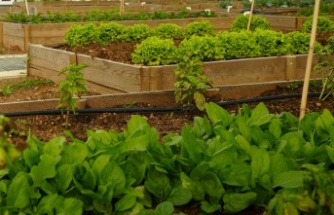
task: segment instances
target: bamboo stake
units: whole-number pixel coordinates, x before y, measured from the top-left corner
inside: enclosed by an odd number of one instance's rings
[[[124,9],[125,11],[124,6],[124,0],[120,0],[120,14],[121,16],[124,15]]]
[[[248,32],[250,29],[250,28],[252,17],[253,12],[254,8],[255,0],[251,0],[251,8],[248,21],[247,30]]]
[[[29,1],[25,0],[25,4],[26,10],[27,15],[30,15],[29,11],[28,2]]]
[[[300,109],[300,117],[298,118],[302,119],[304,117],[306,109],[308,92],[309,91],[309,87],[310,77],[311,73],[314,50],[314,43],[315,43],[317,27],[319,10],[320,0],[315,0],[312,28],[308,55],[306,68],[304,81],[303,88],[301,104]]]

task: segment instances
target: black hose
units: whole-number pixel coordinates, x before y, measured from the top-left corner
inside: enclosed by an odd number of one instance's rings
[[[80,109],[76,109],[77,114],[84,113],[134,113],[163,112],[173,112],[178,111],[193,110],[197,108],[194,106],[177,106],[173,107],[139,107],[129,108],[125,107],[117,108],[100,108]],[[222,107],[230,105],[234,105],[238,104],[249,103],[260,102],[272,100],[295,98],[301,97],[301,93],[293,93],[295,94],[274,95],[251,98],[241,99],[218,102],[217,104]],[[65,112],[64,110],[56,109],[50,110],[41,110],[33,111],[17,112],[1,113],[5,116],[10,117],[17,117],[37,115],[57,115],[62,114],[62,111]],[[317,93],[309,93],[307,97],[317,97],[321,94]]]

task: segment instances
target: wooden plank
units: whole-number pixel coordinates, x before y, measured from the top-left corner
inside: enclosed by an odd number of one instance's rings
[[[206,62],[204,65],[204,70],[206,75],[213,81],[213,86],[231,84],[256,83],[261,82],[280,81],[285,80],[285,63],[286,59],[283,57],[267,57],[265,58],[250,58],[239,60],[218,61],[214,62]]]
[[[285,73],[286,71],[285,78],[287,80],[295,80],[297,78],[296,69],[296,56],[292,55],[294,56],[286,56],[286,62],[285,66],[286,64]]]
[[[72,52],[68,52],[63,50],[60,50],[44,47],[40,45],[32,45],[34,44],[30,45],[29,50],[28,56],[31,66],[36,65],[44,68],[48,68],[54,71],[59,71],[65,67],[70,65],[71,54],[72,55],[76,55]]]
[[[55,23],[49,24],[51,23],[36,24],[30,25],[31,27],[31,36],[32,38],[39,37],[43,38],[44,37],[50,38],[55,37],[64,37],[65,34],[68,29],[73,25],[84,24],[82,23],[76,23],[70,22],[72,23]]]
[[[87,81],[86,84],[87,90],[92,93],[105,94],[111,94],[120,93],[124,93],[124,91],[118,89],[106,87],[98,84]]]
[[[296,17],[292,16],[287,16],[269,15],[258,15],[265,18],[270,22],[270,26],[272,29],[281,30],[286,30],[290,31],[295,30],[296,26],[296,21],[297,23]]]
[[[18,51],[23,53],[24,51],[24,38],[22,37],[17,37],[13,36],[3,35],[3,47],[8,50],[13,50]]]
[[[307,62],[307,55],[305,54],[301,55],[296,55],[296,73],[297,79],[304,79],[305,75],[306,66]],[[314,72],[313,69],[316,64],[318,61],[318,56],[315,54],[313,57],[312,67],[311,78],[321,78],[321,74]]]
[[[140,67],[138,66],[131,65],[103,59],[95,58],[94,59],[87,55],[77,54],[77,64],[88,64],[89,66],[83,70],[86,79],[94,83],[98,83],[104,86],[117,89],[128,92],[136,92],[140,90],[140,75],[139,73]]]
[[[24,24],[18,23],[3,22],[3,33],[5,37],[5,35],[11,36],[22,37],[23,39],[24,35]]]
[[[60,76],[58,76],[58,73],[56,71],[48,69],[48,68],[41,67],[36,65],[30,65],[29,72],[29,76],[33,76],[42,78],[50,80],[57,84],[64,79]]]
[[[160,76],[162,81],[161,82],[161,90],[174,89],[174,84],[176,80],[175,77],[174,72],[174,68],[175,70],[176,65],[167,65],[169,66],[165,66],[161,69]]]

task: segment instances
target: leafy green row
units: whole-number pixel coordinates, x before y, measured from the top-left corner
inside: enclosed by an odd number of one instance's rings
[[[161,24],[153,29],[145,24],[135,24],[131,26],[125,26],[121,24],[113,22],[106,23],[102,23],[97,26],[91,23],[87,24],[79,25],[73,25],[66,33],[64,39],[66,44],[70,46],[80,46],[87,45],[93,43],[97,43],[103,45],[105,45],[117,42],[127,42],[131,41],[135,42],[139,42],[152,36],[156,36],[162,38],[184,39],[185,37],[189,37],[193,35],[203,35],[207,34],[214,35],[214,29],[209,21],[196,21],[191,23],[190,23],[184,28],[176,24],[170,23],[165,24]]]
[[[285,33],[269,30],[257,30],[255,31],[225,32],[219,33],[213,36],[209,35],[205,36],[196,36],[196,34],[189,39],[185,39],[179,44],[178,48],[173,47],[173,41],[170,39],[162,39],[155,37],[146,39],[139,44],[132,55],[132,61],[137,64],[152,65],[160,65],[180,62],[184,58],[194,58],[201,61],[207,61],[224,60],[259,57],[276,56],[295,54],[304,54],[308,52],[309,46],[310,34],[298,31]],[[317,42],[314,50],[319,51],[322,46]]]
[[[22,23],[31,23],[35,24],[42,23],[53,23],[76,22],[93,22],[108,21],[131,20],[139,20],[176,19],[180,18],[203,17],[214,17],[216,16],[214,12],[209,12],[203,11],[194,13],[186,9],[181,10],[175,13],[174,12],[156,11],[151,13],[143,12],[139,12],[127,11],[121,16],[119,9],[102,10],[98,9],[94,9],[84,14],[75,13],[71,11],[67,12],[49,12],[44,15],[40,13],[33,15],[27,15],[23,12],[19,13],[9,13],[2,17],[3,22],[4,21]]]
[[[255,205],[264,206],[269,214],[334,214],[334,174],[332,169],[334,162],[333,138],[334,134],[334,118],[327,109],[322,113],[309,113],[300,121],[290,113],[271,114],[262,102],[253,110],[244,105],[236,115],[232,115],[214,103],[206,103],[207,116],[194,118],[193,126],[185,125],[180,134],[170,134],[160,137],[156,129],[152,128],[143,117],[135,115],[128,122],[127,128],[122,132],[100,130],[96,131],[87,130],[87,138],[86,142],[74,138],[70,132],[64,132],[72,141],[66,142],[66,137],[56,137],[45,144],[34,137],[28,138],[29,147],[23,151],[23,156],[13,162],[8,162],[7,168],[0,170],[0,214],[82,214],[86,212],[90,214],[144,214],[169,215],[173,213],[174,206],[199,203],[203,212],[210,213],[221,210],[234,213]]]

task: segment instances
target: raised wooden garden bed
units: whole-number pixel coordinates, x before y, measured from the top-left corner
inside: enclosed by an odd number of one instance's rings
[[[28,59],[29,59],[27,75],[30,75],[50,79],[57,82],[63,78],[57,74],[62,69],[72,63],[77,64],[88,64],[89,66],[83,70],[84,75],[87,80],[87,86],[90,91],[101,93],[121,93],[169,90],[173,90],[175,80],[174,71],[175,65],[159,66],[151,66],[131,65],[103,59],[93,58],[89,56],[33,44],[29,46]],[[221,61],[205,62],[204,67],[205,74],[212,80],[215,87],[240,84],[252,84],[259,83],[295,81],[303,79],[306,65],[307,55],[294,55],[292,56],[268,57]],[[320,78],[319,74],[313,73],[311,78]]]
[[[71,11],[75,13],[87,13],[93,9],[106,10],[112,9],[116,9],[120,8],[120,1],[116,1],[112,0],[113,1],[67,1],[45,2],[29,2],[28,7],[33,10],[35,14],[38,13],[45,14],[48,12],[66,12]],[[136,1],[123,1],[126,2],[125,11],[134,12],[143,12],[166,11],[175,12],[190,7],[194,11],[202,11],[206,9],[210,9],[212,11],[216,11],[223,10],[223,8],[219,6],[218,2],[195,2],[191,4],[184,3],[178,4],[171,4],[149,3],[143,3]],[[12,7],[11,13],[19,13],[21,12],[26,13],[26,6],[24,2],[15,2]]]
[[[49,23],[39,24],[24,24],[18,23],[4,22],[0,24],[0,47],[1,45],[8,50],[14,49],[26,53],[29,44],[41,44],[49,46],[55,45],[63,43],[66,31],[74,24],[81,24],[79,23],[57,23],[53,24]],[[224,31],[229,29],[236,16],[232,15],[227,17],[201,18],[175,19],[154,20],[122,21],[116,21],[119,23],[128,26],[141,23],[146,24],[153,28],[162,23],[174,23],[184,27],[190,23],[196,21],[208,20],[213,26],[216,31]],[[300,25],[306,19],[302,17],[278,16],[271,16],[263,15],[271,24],[271,28],[277,30],[291,31],[299,29]]]

